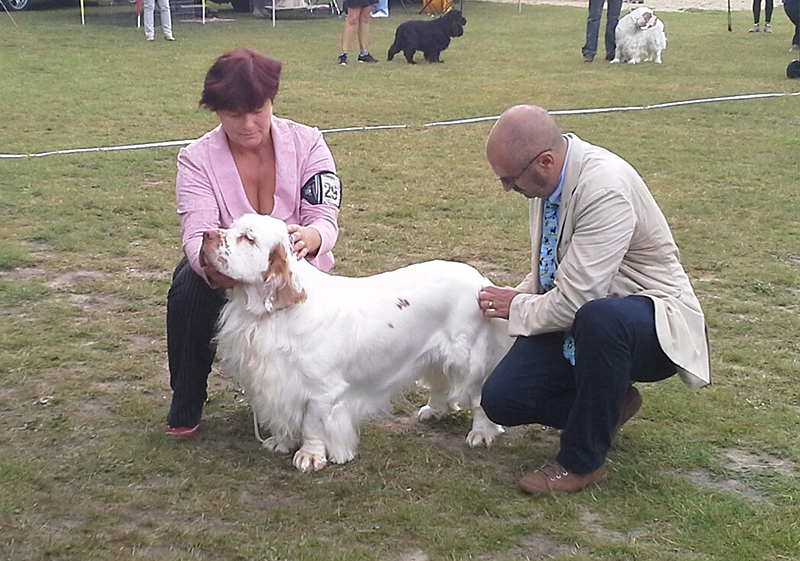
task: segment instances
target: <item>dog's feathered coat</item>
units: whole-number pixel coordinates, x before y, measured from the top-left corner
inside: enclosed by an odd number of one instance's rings
[[[413,58],[417,51],[422,51],[425,59],[430,62],[443,62],[440,58],[440,53],[448,47],[452,37],[460,37],[463,33],[463,28],[467,21],[460,10],[452,10],[444,15],[432,20],[411,20],[400,24],[396,30],[395,39],[388,52],[388,60],[391,61],[396,54],[402,51],[407,61],[412,64],[416,64]]]
[[[615,52],[615,58],[610,62],[635,64],[642,61],[651,61],[661,64],[661,52],[666,49],[667,42],[663,23],[654,13],[652,9],[645,7],[639,7],[619,19],[615,32],[616,47]]]
[[[229,229],[206,232],[203,245],[204,259],[241,284],[227,291],[228,300],[221,314],[217,343],[222,368],[234,375],[244,389],[259,424],[272,431],[264,446],[278,452],[296,451],[293,462],[300,471],[323,468],[328,460],[343,464],[356,455],[359,421],[387,411],[390,399],[417,380],[430,389],[429,402],[417,414],[422,420],[447,414],[459,406],[473,409],[473,427],[467,438],[468,445],[489,444],[503,429],[489,420],[479,405],[483,382],[512,344],[505,320],[483,318],[476,299],[480,288],[492,284],[477,271],[464,263],[432,261],[373,276],[358,278],[331,276],[292,255],[286,224],[272,217],[252,214],[236,219]]]

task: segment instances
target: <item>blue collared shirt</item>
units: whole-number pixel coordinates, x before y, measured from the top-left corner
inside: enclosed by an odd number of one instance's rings
[[[565,172],[566,167],[570,153],[571,145],[571,141],[568,136],[564,136],[568,144],[566,153],[563,165],[560,174],[559,182],[555,190],[548,198],[551,203],[560,205],[562,191]]]

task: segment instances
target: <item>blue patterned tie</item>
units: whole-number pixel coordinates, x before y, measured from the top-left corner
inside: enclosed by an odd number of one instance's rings
[[[559,204],[546,200],[544,207],[542,239],[539,261],[539,274],[541,287],[546,292],[555,287],[556,269],[556,250],[558,235]],[[567,333],[564,340],[563,351],[564,356],[574,367],[574,356],[575,350],[573,337]]]

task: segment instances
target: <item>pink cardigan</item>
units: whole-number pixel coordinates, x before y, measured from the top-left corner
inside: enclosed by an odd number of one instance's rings
[[[223,129],[219,126],[179,151],[176,186],[178,213],[181,219],[183,251],[195,272],[205,279],[205,275],[199,264],[199,254],[203,232],[212,229],[229,227],[233,220],[244,214],[256,212],[248,201]],[[322,241],[317,256],[308,261],[321,270],[328,271],[333,267],[334,259],[331,251],[338,238],[338,207],[328,204],[311,204],[300,197],[301,186],[314,174],[327,171],[336,173],[332,155],[318,129],[273,116],[271,122],[271,133],[274,147],[276,167],[276,184],[272,216],[293,224],[313,227],[319,231]]]

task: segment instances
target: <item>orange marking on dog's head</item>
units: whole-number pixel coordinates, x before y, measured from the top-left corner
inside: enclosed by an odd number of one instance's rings
[[[304,302],[308,298],[305,290],[296,288],[292,280],[292,275],[285,248],[280,243],[274,247],[270,253],[268,269],[261,274],[268,289],[269,298],[272,303],[273,309],[280,309]]]

